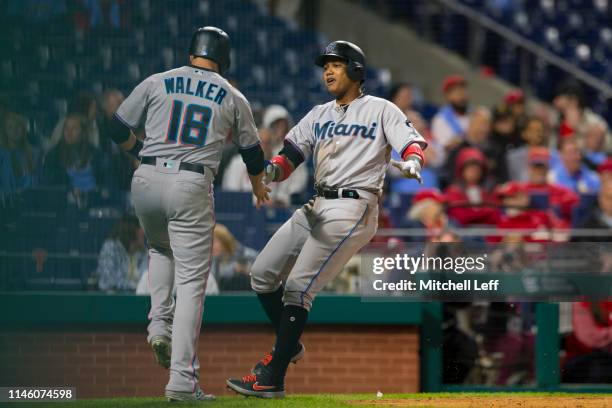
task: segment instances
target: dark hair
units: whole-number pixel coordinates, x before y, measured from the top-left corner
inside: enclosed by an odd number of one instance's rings
[[[82,91],[75,95],[68,105],[67,112],[69,114],[73,113],[80,114],[88,118],[90,108],[92,104],[96,102],[95,96],[90,92]]]
[[[406,87],[411,88],[412,88],[412,84],[408,82],[400,82],[393,84],[388,94],[387,100],[392,101],[393,101],[401,89]]]
[[[578,104],[580,108],[584,108],[586,105],[586,98],[585,93],[583,87],[579,83],[574,80],[568,80],[570,81],[563,82],[558,86],[555,95],[555,97],[563,95],[570,97],[576,98]]]
[[[114,227],[109,236],[110,239],[114,239],[120,241],[123,246],[128,253],[130,248],[130,243],[135,240],[136,234],[141,227],[139,221],[137,217],[131,214],[124,214],[118,222]]]
[[[81,130],[81,137],[76,148],[79,154],[78,159],[72,154],[73,150],[70,146],[66,144],[63,134],[64,129],[62,129],[62,138],[58,145],[59,157],[60,161],[65,168],[75,167],[82,168],[87,165],[92,154],[92,147],[89,142],[88,127],[86,118],[80,114],[72,113],[66,116],[64,123],[64,128],[69,119],[74,119],[78,120]]]

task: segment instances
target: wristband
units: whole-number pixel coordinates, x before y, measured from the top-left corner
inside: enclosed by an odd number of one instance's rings
[[[403,160],[406,160],[410,155],[414,155],[418,157],[421,161],[421,164],[423,167],[425,163],[423,151],[421,147],[418,143],[414,142],[410,144],[404,149],[404,150],[401,155]]]
[[[281,174],[277,181],[282,181],[288,178],[293,171],[289,160],[285,156],[281,155],[276,155],[278,156],[273,157],[271,161],[272,165],[277,165],[281,170]]]

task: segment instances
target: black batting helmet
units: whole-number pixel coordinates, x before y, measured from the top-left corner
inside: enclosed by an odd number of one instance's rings
[[[334,41],[327,46],[324,52],[315,59],[315,64],[322,67],[330,57],[336,57],[345,60],[347,64],[347,74],[350,79],[354,81],[364,81],[366,61],[364,53],[358,46],[350,42],[344,41]]]
[[[227,33],[217,27],[207,26],[196,30],[192,37],[189,53],[195,57],[202,57],[213,61],[219,65],[219,73],[222,74],[228,70],[230,66],[230,39]]]

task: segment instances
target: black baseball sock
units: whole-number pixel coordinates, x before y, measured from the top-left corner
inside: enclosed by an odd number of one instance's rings
[[[286,305],[283,309],[275,347],[274,356],[269,366],[273,377],[272,380],[275,385],[283,383],[287,368],[290,361],[295,352],[295,346],[299,340],[306,324],[309,312],[305,308],[292,305]]]
[[[265,312],[273,326],[275,330],[276,334],[278,334],[283,308],[283,303],[282,301],[284,290],[283,284],[275,292],[267,293],[257,293],[258,298]]]

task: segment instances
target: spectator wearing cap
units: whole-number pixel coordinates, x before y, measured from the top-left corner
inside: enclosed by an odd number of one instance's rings
[[[490,141],[491,121],[491,115],[489,110],[485,107],[477,107],[471,112],[469,124],[464,138],[452,149],[448,153],[448,158],[444,167],[440,172],[441,185],[444,187],[453,182],[456,162],[459,152],[468,147],[474,147],[479,149],[488,158],[487,163],[488,171],[493,163]]]
[[[531,148],[544,147],[548,145],[548,130],[543,120],[535,115],[527,119],[520,133],[521,139],[525,144],[508,151],[505,158],[509,179],[516,181],[527,181],[528,177],[528,167],[524,166],[528,159],[528,154]]]
[[[525,96],[522,90],[518,89],[513,89],[508,91],[504,97],[503,103],[509,110],[511,114],[514,119],[515,125],[518,131],[522,130],[525,125],[528,118],[527,113]]]
[[[571,189],[579,194],[593,194],[598,192],[600,187],[600,181],[598,175],[587,167],[582,161],[582,155],[576,139],[570,137],[561,140],[560,149],[559,161],[553,164],[550,174],[550,181],[562,185]]]
[[[597,171],[599,175],[601,183],[605,183],[610,180],[612,180],[612,157],[608,158],[598,166]]]
[[[432,130],[433,138],[436,140],[449,151],[461,143],[467,130],[469,124],[470,118],[468,114],[469,102],[469,97],[467,89],[467,82],[462,76],[456,75],[451,75],[444,79],[442,86],[442,90],[446,103],[433,118],[432,123]]]
[[[263,126],[259,133],[264,156],[268,160],[282,149],[285,137],[293,123],[290,113],[282,106],[278,105],[271,105],[266,110],[263,117]],[[306,189],[309,175],[307,166],[299,166],[290,176],[287,182],[270,184],[271,191],[270,195],[271,205],[279,207],[287,207],[291,202],[291,195],[303,193]],[[228,164],[224,172],[221,188],[225,191],[251,191],[249,175],[240,155],[235,155]]]
[[[543,195],[548,198],[548,202],[549,206],[556,210],[565,222],[571,222],[573,209],[579,204],[579,196],[572,190],[566,187],[548,181],[548,175],[551,161],[551,157],[549,149],[544,147],[533,147],[529,149],[527,161],[527,170],[528,176],[526,186],[530,195]]]
[[[427,236],[428,240],[435,239],[448,225],[448,218],[445,212],[446,198],[438,189],[421,189],[414,197],[410,208],[407,215],[411,227],[420,227],[427,230]]]
[[[586,139],[590,131],[597,135],[601,134],[602,142],[603,146],[601,150],[608,153],[612,152],[612,135],[605,120],[586,106],[586,102],[584,92],[582,88],[578,83],[571,82],[561,84],[553,100],[554,107],[558,110],[561,115],[561,119],[559,123],[558,132],[559,137],[563,138],[572,136],[577,140],[580,151],[585,148]]]
[[[511,237],[512,242],[533,242],[551,242],[553,237],[548,230],[555,228],[569,228],[569,223],[564,221],[556,216],[552,211],[545,211],[530,208],[530,199],[528,186],[524,183],[513,181],[501,185],[496,188],[495,193],[500,201],[503,208],[503,213],[496,225],[498,229],[508,230],[517,229],[532,229],[537,231]]]
[[[479,149],[472,147],[466,147],[459,152],[455,163],[455,182],[444,190],[445,197],[449,207],[447,212],[450,219],[463,226],[478,224],[497,224],[499,217],[499,212],[497,208],[497,201],[495,195],[491,193],[487,187],[487,165],[485,156]]]

